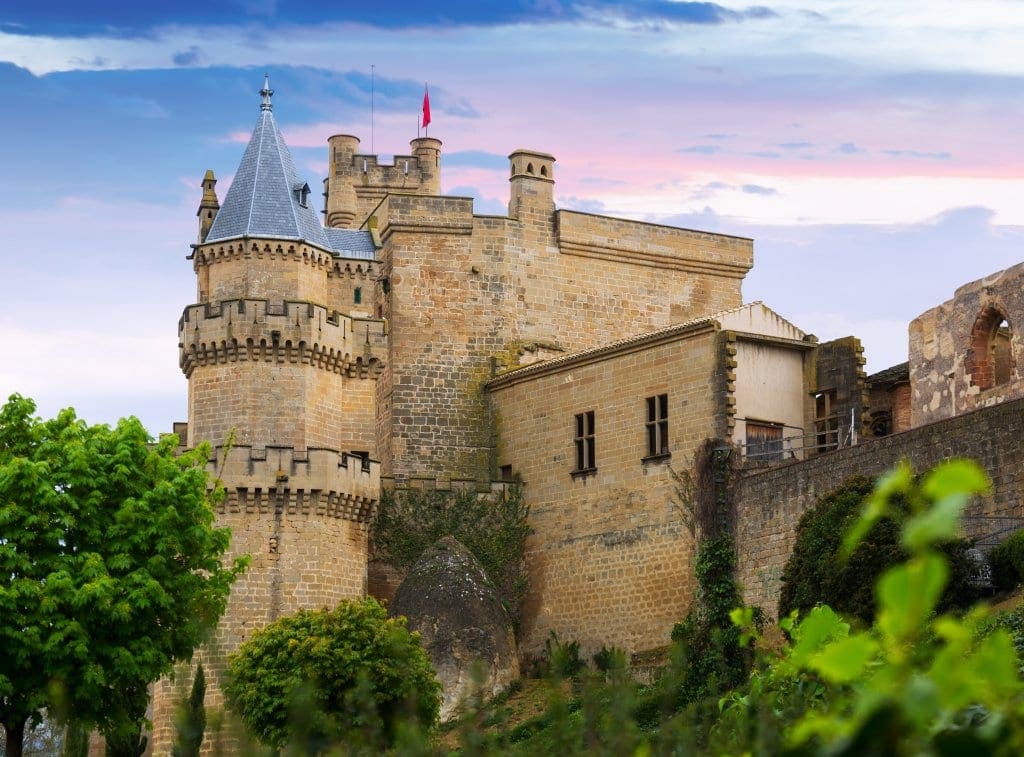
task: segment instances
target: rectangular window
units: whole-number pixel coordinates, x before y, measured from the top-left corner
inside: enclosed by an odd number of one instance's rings
[[[746,421],[746,451],[748,459],[759,461],[781,461],[783,457],[783,426],[778,424]]]
[[[575,415],[575,437],[576,467],[573,473],[584,473],[596,470],[595,431],[595,415],[594,410]]]
[[[839,430],[836,402],[836,390],[831,390],[815,393],[815,444],[817,452],[822,452],[838,448]]]
[[[652,458],[670,455],[668,436],[668,394],[661,394],[646,399],[647,413],[646,429],[647,435],[647,458]]]

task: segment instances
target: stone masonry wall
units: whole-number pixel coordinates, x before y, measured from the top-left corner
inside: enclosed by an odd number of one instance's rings
[[[910,382],[911,390],[911,423],[915,426],[1024,395],[1024,344],[1021,340],[1021,330],[1024,325],[1024,264],[1020,264],[957,288],[952,300],[926,312],[910,323],[909,332]],[[996,327],[1005,318],[1010,331],[1005,381],[996,380],[992,350]]]
[[[762,606],[769,615],[776,615],[783,567],[792,550],[798,518],[821,497],[836,488],[847,478],[854,475],[878,476],[902,459],[908,459],[918,473],[949,457],[962,456],[977,459],[994,481],[994,495],[977,502],[971,509],[972,515],[1001,515],[1024,516],[1024,446],[1020,442],[1020,420],[1024,411],[1024,400],[1016,400],[882,438],[868,440],[859,445],[747,475],[737,489],[738,527],[738,576],[744,588],[745,602]]]
[[[701,324],[656,342],[642,339],[622,345],[611,354],[585,355],[553,365],[541,364],[497,378],[490,386],[501,440],[496,461],[522,477],[531,507],[531,528],[527,557],[531,586],[523,623],[521,648],[528,653],[538,653],[552,630],[564,639],[578,640],[587,656],[607,643],[635,651],[667,644],[672,625],[685,615],[694,591],[692,538],[685,524],[668,467],[680,472],[690,469],[693,451],[702,440],[721,432],[724,380],[725,339],[708,324]],[[647,459],[646,398],[668,394],[669,455]],[[586,474],[575,473],[575,415],[595,409],[596,470]]]
[[[551,200],[551,181],[513,177],[513,217],[473,216],[471,199],[389,196],[377,210],[383,243],[383,270],[389,292],[378,292],[390,330],[390,351],[378,390],[378,430],[385,473],[485,479],[495,474],[482,388],[495,367],[514,367],[522,347],[542,347],[553,352],[585,349],[741,305],[740,283],[752,260],[750,240],[555,210]]]

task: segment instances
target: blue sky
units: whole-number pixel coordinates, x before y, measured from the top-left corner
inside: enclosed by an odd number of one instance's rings
[[[154,433],[185,417],[185,382],[177,367],[176,324],[182,308],[196,297],[187,246],[194,240],[199,178],[214,168],[222,198],[256,119],[263,73],[271,73],[277,119],[310,186],[317,186],[326,167],[325,137],[337,132],[358,134],[365,149],[388,155],[407,151],[426,81],[434,110],[431,134],[444,140],[444,191],[475,196],[478,213],[502,212],[507,199],[506,155],[521,146],[556,155],[556,201],[561,206],[754,237],[755,265],[744,286],[745,300],[760,299],[821,339],[855,333],[865,342],[870,371],[905,360],[907,322],[966,282],[1020,261],[1024,250],[1024,56],[1024,4],[1018,0],[863,2],[781,0],[763,3],[557,1],[321,4],[268,0],[172,3],[60,2],[0,6],[0,162],[0,222],[7,287],[0,323],[7,356],[0,364],[0,392],[34,395],[45,415],[71,404],[93,422],[136,413]],[[375,95],[372,140],[369,111],[372,65]]]

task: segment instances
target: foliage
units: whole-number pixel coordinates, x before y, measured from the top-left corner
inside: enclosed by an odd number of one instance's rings
[[[530,531],[528,523],[529,507],[525,504],[520,486],[513,485],[499,496],[482,496],[472,491],[384,491],[372,526],[374,556],[402,571],[409,570],[427,548],[444,536],[452,536],[469,549],[483,566],[515,628],[519,626],[520,608],[529,584],[524,561],[526,539]]]
[[[395,743],[404,722],[416,727],[430,727],[436,720],[440,704],[440,688],[430,662],[419,641],[419,636],[406,630],[404,618],[388,618],[383,607],[371,598],[360,601],[343,601],[335,610],[301,611],[270,624],[257,632],[229,658],[228,680],[224,688],[227,701],[251,733],[263,743],[279,749],[290,743],[313,755],[340,743],[375,748]]]
[[[731,447],[720,440],[707,439],[698,449],[694,462],[693,520],[699,539],[695,568],[697,591],[694,604],[686,618],[672,628],[671,638],[677,645],[671,674],[676,706],[688,705],[714,693],[732,688],[744,680],[753,660],[753,653],[740,647],[740,631],[730,620],[730,612],[743,604],[734,576],[736,561],[733,534],[734,517],[732,501],[732,491],[737,457]]]
[[[961,618],[935,614],[949,575],[948,560],[938,547],[956,535],[960,514],[972,496],[988,491],[987,477],[976,464],[956,459],[939,465],[917,483],[905,463],[879,480],[859,516],[845,536],[840,554],[851,555],[878,520],[895,515],[898,498],[904,498],[908,514],[900,530],[900,541],[909,559],[886,570],[876,583],[877,615],[872,628],[857,632],[829,607],[817,607],[792,628],[793,642],[765,674],[775,679],[819,681],[828,689],[818,708],[805,712],[787,733],[788,746],[800,753],[863,754],[1019,754],[1024,747],[1024,683],[1018,674],[1019,662],[1010,634],[1000,627],[987,634],[979,633],[987,610],[979,606]]]
[[[137,721],[131,721],[116,729],[105,733],[106,746],[105,753],[107,757],[142,757],[145,753],[148,740],[142,733],[141,724]]]
[[[226,568],[220,562],[229,542],[229,531],[212,527],[214,517],[206,492],[206,449],[178,456],[173,436],[154,444],[136,418],[122,419],[114,429],[104,425],[89,426],[68,409],[46,422],[33,416],[35,405],[15,394],[0,410],[0,646],[0,719],[8,733],[8,754],[18,755],[25,724],[38,722],[44,707],[61,718],[69,715],[114,737],[132,730],[144,719],[148,684],[169,672],[176,661],[186,659],[223,612],[230,587],[245,563]]]
[[[581,658],[579,642],[575,640],[564,642],[560,641],[556,633],[553,629],[545,642],[545,657],[547,672],[559,678],[565,679],[577,677],[586,667],[586,662]]]
[[[851,477],[836,490],[824,496],[800,518],[793,551],[784,568],[778,613],[783,617],[795,609],[806,614],[818,604],[826,604],[839,613],[855,617],[867,625],[873,620],[876,605],[874,588],[877,580],[886,569],[906,559],[907,554],[900,540],[900,523],[908,517],[907,503],[897,496],[890,505],[889,516],[878,520],[865,535],[852,555],[846,560],[839,559],[842,536],[857,520],[863,502],[872,493],[873,483],[865,477]],[[962,539],[952,539],[939,547],[945,554],[952,573],[938,609],[965,608],[980,598],[980,591],[972,579],[977,567],[968,552],[971,544]]]
[[[187,699],[180,705],[176,722],[176,742],[173,746],[172,753],[173,757],[198,757],[203,739],[206,726],[206,713],[204,703],[206,689],[204,669],[200,662],[197,667],[190,693]]]
[[[980,627],[980,634],[987,635],[998,629],[1003,629],[1009,634],[1020,659],[1024,662],[1024,602],[1020,602],[1016,607],[999,613],[983,621]]]
[[[608,674],[616,674],[627,669],[628,661],[626,651],[616,646],[609,647],[602,645],[601,649],[596,653],[592,657],[596,670]]]
[[[988,558],[992,571],[992,580],[997,589],[1006,591],[1014,588],[1024,582],[1024,528],[1015,532],[990,551]]]

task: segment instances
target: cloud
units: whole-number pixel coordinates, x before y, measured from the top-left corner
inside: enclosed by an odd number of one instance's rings
[[[893,157],[905,157],[935,160],[948,160],[952,158],[951,153],[944,151],[933,152],[903,149],[884,149],[880,153]]]
[[[478,215],[493,215],[506,216],[508,212],[508,204],[496,198],[485,197],[476,186],[464,185],[458,185],[445,190],[445,194],[460,197],[470,197],[474,199],[473,212]]]
[[[864,153],[865,149],[858,147],[854,142],[844,142],[835,148],[835,152],[846,155],[850,155]]]
[[[711,133],[707,134],[701,135],[703,139],[720,140],[727,140],[734,139],[738,135],[735,133]]]
[[[599,214],[608,214],[608,208],[602,201],[592,198],[572,196],[559,197],[559,207],[569,210],[573,210],[586,213]]]
[[[741,191],[747,194],[762,195],[766,196],[777,195],[779,194],[777,190],[773,188],[752,184],[745,184],[741,186]]]
[[[801,150],[811,148],[815,146],[813,143],[806,141],[797,141],[793,142],[786,142],[775,145],[777,148],[788,150]]]
[[[722,151],[721,147],[717,145],[694,145],[683,148],[677,148],[674,152],[681,153],[709,155],[718,153]]]
[[[178,66],[194,66],[199,62],[200,56],[200,50],[198,46],[192,45],[187,50],[174,53],[172,57],[172,62]]]

